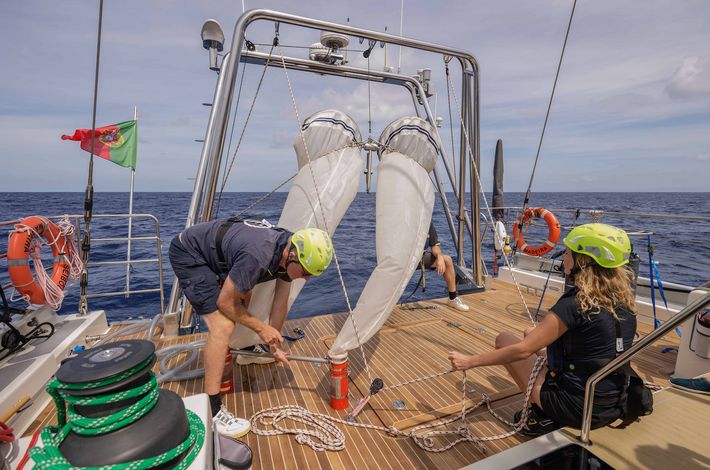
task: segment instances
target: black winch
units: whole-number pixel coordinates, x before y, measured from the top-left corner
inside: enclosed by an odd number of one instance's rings
[[[124,468],[121,464],[136,463],[132,468],[173,468],[188,465],[198,453],[204,440],[204,425],[194,413],[186,410],[180,397],[173,392],[158,388],[155,376],[151,370],[156,361],[155,350],[152,342],[141,340],[124,340],[103,345],[80,352],[76,357],[64,362],[47,388],[57,407],[59,426],[44,428],[42,435],[45,448],[54,444],[70,465],[79,467],[114,465]],[[49,454],[41,449],[33,449],[32,457],[41,469],[43,461],[49,462]]]

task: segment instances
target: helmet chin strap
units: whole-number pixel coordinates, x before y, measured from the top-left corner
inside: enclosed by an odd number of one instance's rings
[[[286,259],[283,267],[279,266],[279,268],[274,275],[279,279],[283,280],[287,282],[291,282],[292,280],[287,271],[289,265],[293,263],[298,263],[298,261],[293,260],[289,259],[292,252],[292,248],[290,248]]]

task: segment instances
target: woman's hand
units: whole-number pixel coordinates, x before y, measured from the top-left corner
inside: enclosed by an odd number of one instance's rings
[[[474,357],[455,351],[450,351],[448,354],[448,358],[452,364],[452,370],[464,370],[468,369],[472,367],[471,360]]]

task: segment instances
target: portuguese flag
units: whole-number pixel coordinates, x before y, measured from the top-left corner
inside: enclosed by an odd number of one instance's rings
[[[130,167],[135,171],[137,151],[137,120],[132,120],[95,129],[94,138],[94,154],[98,156],[124,167]],[[64,140],[81,141],[80,147],[87,152],[92,152],[92,129],[77,129],[73,135],[62,135],[60,139]]]

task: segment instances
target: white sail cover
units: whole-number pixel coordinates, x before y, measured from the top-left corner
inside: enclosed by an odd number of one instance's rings
[[[359,335],[359,342],[352,321],[348,319],[339,333],[329,353],[333,357],[341,355],[365,342],[377,333],[388,317],[420,262],[432,214],[434,199],[434,189],[428,173],[434,168],[440,147],[440,143],[436,129],[421,118],[409,117],[396,120],[385,129],[379,140],[385,147],[378,167],[376,205],[376,248],[377,264],[362,292],[352,315]]]
[[[299,133],[294,143],[299,169],[289,193],[277,225],[293,232],[308,227],[317,227],[327,231],[332,235],[357,194],[360,177],[365,169],[359,148],[351,144],[360,141],[361,135],[358,126],[348,115],[336,110],[325,110],[313,114],[303,124],[303,139]],[[276,280],[254,286],[249,309],[250,314],[268,324]],[[238,326],[232,336],[229,346],[239,349],[262,342],[256,333],[245,327]],[[292,281],[288,304],[289,310],[305,283],[302,278]],[[320,194],[320,202],[315,188],[311,168]],[[321,205],[326,218],[327,228],[322,216]]]

